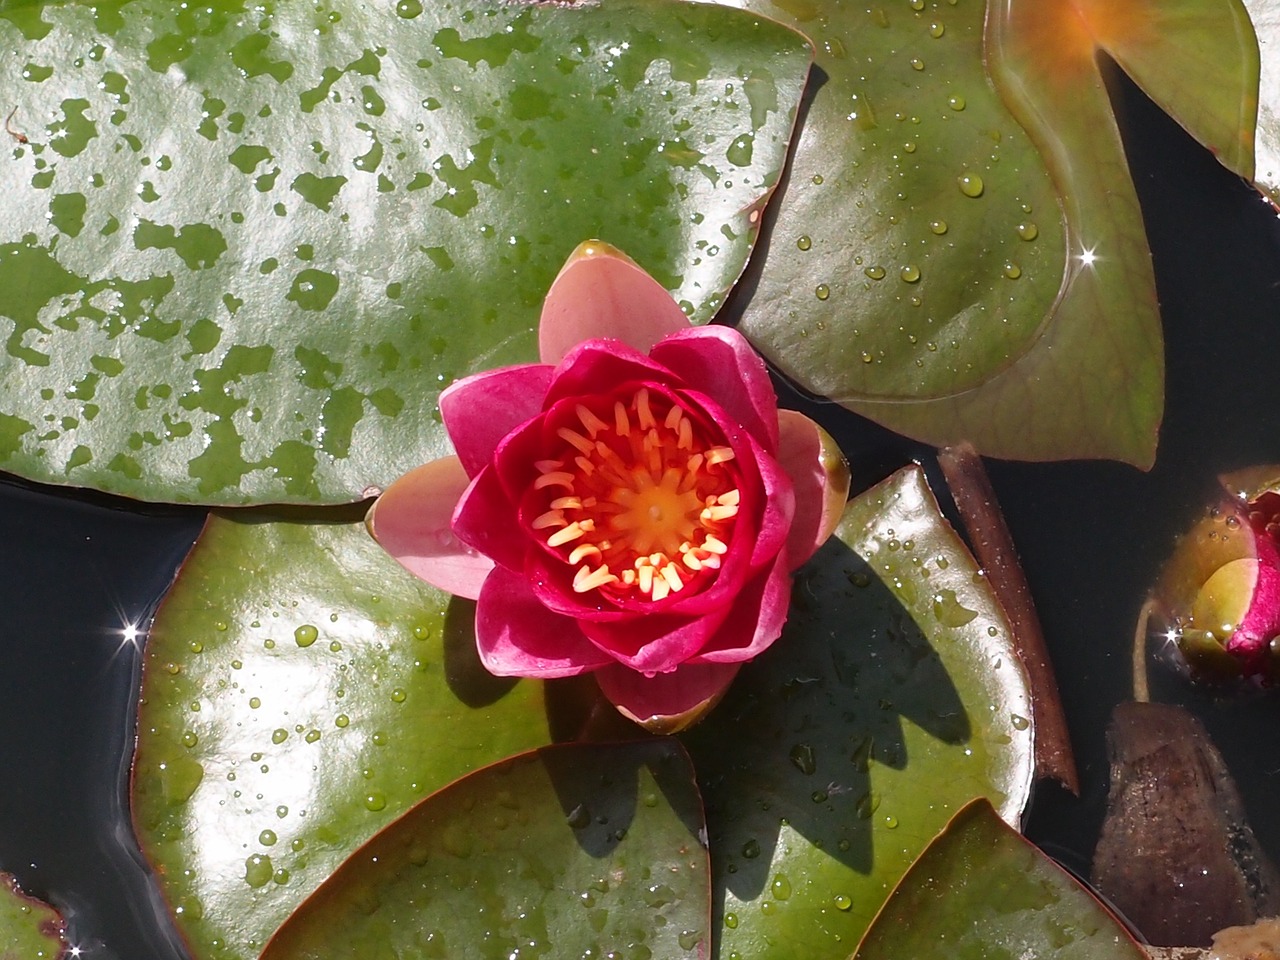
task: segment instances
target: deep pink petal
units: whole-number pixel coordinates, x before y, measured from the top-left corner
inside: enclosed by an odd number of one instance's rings
[[[539,354],[544,363],[558,364],[577,343],[596,338],[616,338],[644,353],[665,336],[689,327],[689,321],[667,291],[625,254],[600,241],[588,241],[575,249],[553,283],[545,299],[539,324]]]
[[[736,599],[730,615],[696,657],[691,657],[691,662],[736,663],[752,659],[769,647],[780,636],[787,617],[791,593],[791,578],[787,558],[781,555],[772,568],[758,577]]]
[[[551,381],[553,368],[546,364],[505,367],[468,377],[453,384],[440,394],[439,403],[441,417],[468,476],[475,477],[492,459],[499,442],[514,429],[540,412],[542,400]]]
[[[739,669],[739,664],[686,664],[669,673],[659,674],[651,678],[620,665],[613,665],[602,668],[595,675],[602,692],[621,713],[655,733],[677,733],[697,721],[721,699]]]
[[[516,522],[516,511],[503,488],[493,467],[486,467],[470,483],[459,500],[453,515],[452,529],[457,538],[502,566],[517,572],[523,572],[528,541]]]
[[[624,384],[649,382],[667,384],[678,381],[671,372],[642,353],[620,341],[596,339],[583,342],[570,349],[553,375],[553,381],[547,393],[545,402],[547,406],[564,399],[608,393]]]
[[[793,569],[805,563],[833,532],[843,514],[850,486],[849,468],[833,439],[809,417],[795,411],[778,410],[780,440],[777,460],[791,479],[795,494],[795,511],[787,544],[788,555]]]
[[[472,599],[478,597],[483,582],[493,566],[493,561],[472,549],[458,539],[451,530],[452,515],[469,482],[458,457],[447,457],[430,462],[411,471],[392,483],[370,509],[366,517],[367,528],[376,541],[393,557],[417,577],[447,592]]]
[[[734,419],[757,438],[769,453],[776,451],[778,442],[777,399],[765,364],[746,339],[736,329],[714,325],[688,329],[667,338],[653,347],[650,356],[671,370],[687,383],[711,397]]]
[[[731,606],[723,605],[699,617],[687,618],[658,613],[610,622],[579,621],[582,631],[598,648],[623,665],[642,672],[665,672],[688,660],[705,647],[731,612]]]
[[[549,678],[572,676],[600,667],[612,661],[585,638],[573,620],[550,612],[534,598],[524,577],[498,567],[486,579],[478,599],[475,628],[479,656],[486,669],[495,675]]]

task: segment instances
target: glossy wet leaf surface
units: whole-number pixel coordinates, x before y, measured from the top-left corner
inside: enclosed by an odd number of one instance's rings
[[[808,110],[760,280],[740,325],[767,356],[809,390],[829,397],[898,431],[939,445],[968,439],[984,454],[1021,458],[1111,457],[1149,466],[1163,409],[1163,356],[1154,285],[1141,216],[1097,56],[1113,56],[1150,95],[1233,169],[1248,177],[1258,67],[1256,46],[1242,8],[1229,0],[1001,2],[922,0],[869,4],[791,0],[744,0],[739,4],[796,24],[816,41],[822,82]]]
[[[57,960],[65,955],[66,945],[62,935],[63,920],[53,907],[25,895],[8,874],[0,873],[0,957],[16,960]]]
[[[239,513],[213,516],[159,611],[147,643],[132,796],[135,827],[180,927],[197,958],[255,958],[273,931],[356,847],[423,797],[478,767],[550,741],[541,686],[492,678],[477,663],[473,631],[474,604],[451,599],[414,579],[372,542],[360,522],[287,521]]]
[[[1032,734],[1025,676],[1011,651],[1005,618],[958,537],[944,521],[919,469],[910,467],[852,501],[835,536],[797,576],[790,620],[782,638],[741,673],[722,704],[686,737],[706,800],[716,892],[720,958],[846,957],[901,874],[957,809],[974,796],[987,796],[1015,822],[1028,799],[1032,773]]]
[[[1255,150],[1256,154],[1255,184],[1276,206],[1280,207],[1280,4],[1273,0],[1243,0],[1254,26],[1259,41],[1261,69],[1258,124]]]
[[[189,7],[153,0],[108,5],[13,3],[0,12],[0,103],[14,104],[0,227],[0,466],[14,473],[155,499],[220,503],[348,501],[445,451],[435,403],[440,388],[460,375],[536,356],[533,328],[542,297],[566,255],[583,239],[600,237],[627,251],[672,290],[696,320],[707,320],[743,267],[759,218],[758,206],[778,177],[811,52],[802,37],[777,25],[716,6],[622,2],[581,9],[474,2],[250,6],[231,0]]]
[[[672,740],[625,744],[554,746],[473,773],[426,800],[360,850],[291,919],[267,948],[263,960],[316,960],[333,957],[407,956],[464,960],[504,960],[523,956],[661,958],[707,958],[710,890],[701,803],[687,754]]]
[[[1055,960],[1145,960],[1146,954],[1086,889],[1003,822],[984,801],[965,807],[913,865],[856,952],[853,960],[952,960],[957,957],[1051,957]]]

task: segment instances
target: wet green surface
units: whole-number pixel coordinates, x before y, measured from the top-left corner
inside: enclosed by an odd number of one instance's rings
[[[336,956],[390,956],[479,960],[509,960],[513,957],[624,957],[630,960],[693,960],[707,956],[710,889],[701,805],[688,756],[670,740],[627,744],[555,746],[478,771],[428,799],[377,837],[343,866],[273,939],[263,960],[316,960]]]
[[[1147,955],[1120,924],[1079,883],[999,819],[990,806],[979,802],[963,809],[907,873],[858,950],[853,960],[948,960],[978,958],[1052,957],[1056,960],[1143,960]]]
[[[17,960],[57,960],[63,956],[66,945],[61,935],[62,921],[56,910],[49,905],[27,897],[17,888],[9,875],[0,872],[0,956]]]
[[[219,503],[348,501],[445,451],[435,403],[439,390],[460,375],[536,356],[533,329],[542,296],[567,254],[582,240],[598,236],[627,251],[667,285],[696,321],[707,320],[743,267],[759,221],[758,205],[778,178],[810,54],[797,33],[714,6],[616,3],[579,10],[478,3],[251,7],[229,0],[191,8],[138,0],[128,3],[9,4],[0,18],[0,49],[7,49],[0,101],[18,106],[7,141],[9,186],[0,202],[0,468],[39,480],[67,482],[145,498]]]
[[[1007,624],[971,557],[941,515],[919,469],[910,467],[852,501],[835,536],[797,576],[790,619],[781,640],[743,670],[723,703],[687,737],[706,802],[716,897],[716,925],[720,960],[848,956],[898,878],[957,809],[976,796],[986,796],[1015,822],[1028,801],[1032,771],[1029,695],[1025,676],[1011,649]]]
[[[156,617],[146,651],[132,798],[135,825],[180,928],[197,958],[256,958],[272,931],[357,847],[412,804],[465,773],[550,740],[540,685],[492,678],[478,663],[472,626],[475,605],[433,591],[406,573],[369,538],[361,523],[277,522],[258,516],[213,517]]]

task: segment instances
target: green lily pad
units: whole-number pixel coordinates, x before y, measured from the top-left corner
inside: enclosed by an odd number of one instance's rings
[[[1258,122],[1255,149],[1256,168],[1254,182],[1275,206],[1280,207],[1280,4],[1273,0],[1243,0],[1256,32],[1260,50],[1261,73],[1260,78]]]
[[[897,880],[955,811],[975,796],[988,796],[1008,820],[1017,821],[1028,799],[1034,769],[1027,678],[1010,645],[1007,619],[959,538],[944,520],[918,466],[904,470],[852,501],[835,536],[798,574],[790,620],[782,638],[741,673],[721,705],[686,737],[705,797],[716,892],[720,958],[847,957]]]
[[[474,604],[449,598],[413,578],[373,542],[360,522],[321,522],[241,513],[212,517],[157,614],[146,648],[138,744],[133,773],[132,809],[139,838],[194,957],[255,959],[270,935],[357,847],[421,799],[477,767],[550,742],[541,685],[494,679],[478,664],[473,633]]]
[[[674,740],[619,745],[562,745],[514,758],[469,775],[426,800],[369,842],[302,906],[269,943],[262,960],[321,960],[332,956],[504,959],[523,956],[661,958],[706,958],[710,892],[701,803],[687,756]]]
[[[1249,176],[1259,57],[1248,19],[1236,0],[981,2],[977,0],[906,0],[896,4],[815,3],[810,0],[743,0],[739,5],[795,23],[815,40],[824,77],[807,114],[759,283],[740,326],[768,357],[803,386],[908,435],[941,445],[969,439],[983,454],[1030,459],[1110,457],[1150,466],[1163,407],[1163,356],[1155,290],[1141,215],[1098,60],[1101,53],[1115,58],[1148,93],[1234,170]]]
[[[979,800],[961,810],[912,867],[895,890],[856,953],[853,960],[953,960],[958,957],[1052,957],[1056,960],[1146,960],[1146,955],[1125,929],[1087,890],[1001,820],[986,802]]]
[[[142,498],[227,504],[349,501],[447,450],[435,398],[456,376],[536,357],[535,324],[541,299],[563,261],[579,242],[597,236],[626,251],[669,287],[695,320],[707,320],[742,269],[759,225],[761,206],[779,177],[812,51],[802,36],[777,24],[722,7],[657,0],[572,7],[482,1],[249,5],[222,0],[187,7],[162,0],[102,4],[7,3],[0,14],[0,47],[8,51],[0,102],[18,106],[10,124],[7,187],[0,201],[0,467],[33,479],[88,486]]]
[[[0,957],[22,960],[59,960],[66,955],[67,946],[63,934],[63,919],[53,907],[23,894],[12,877],[0,872]]]

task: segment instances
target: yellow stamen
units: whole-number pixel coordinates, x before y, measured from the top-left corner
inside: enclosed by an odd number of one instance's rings
[[[562,497],[552,500],[549,505],[552,510],[577,509],[582,509],[584,505],[583,500],[575,496]]]
[[[576,572],[573,582],[574,592],[583,593],[613,583],[617,582],[618,578],[611,574],[607,566],[601,565],[596,571],[591,571],[588,566],[584,565]]]
[[[624,404],[620,401],[616,401],[614,405],[615,425],[615,433],[621,437],[627,437],[630,433],[630,422]]]
[[[670,594],[671,590],[670,586],[666,579],[662,578],[653,579],[652,590],[650,594],[652,600],[657,601],[664,599]]]
[[[550,486],[561,486],[572,492],[574,488],[574,478],[572,474],[562,471],[554,471],[542,475],[535,479],[534,484],[535,490],[540,490]]]
[[[569,556],[569,563],[575,565],[581,562],[585,558],[589,556],[599,560],[602,556],[602,552],[596,545],[588,543],[578,545]]]
[[[547,540],[548,546],[557,547],[575,541],[594,529],[594,522],[588,519],[571,523],[566,527],[551,535]]]
[[[593,441],[598,433],[608,429],[608,424],[583,404],[576,404],[575,412],[583,426],[587,431]]]
[[[673,592],[678,592],[684,588],[684,584],[677,567],[673,563],[668,563],[660,568],[660,573]]]
[[[635,394],[635,406],[640,428],[644,431],[656,426],[656,421],[652,413],[650,406],[649,393],[647,388],[642,388]]]
[[[533,529],[538,530],[545,529],[549,527],[564,527],[569,523],[560,509],[552,509],[540,515],[532,521],[531,525]]]
[[[701,548],[713,554],[722,555],[728,553],[728,546],[713,535],[708,534],[705,538]]]
[[[736,455],[732,449],[726,446],[713,447],[706,451],[706,460],[709,466],[733,460]]]
[[[571,444],[584,454],[591,454],[594,450],[594,443],[572,429],[565,427],[561,427],[556,430],[557,435]]]

